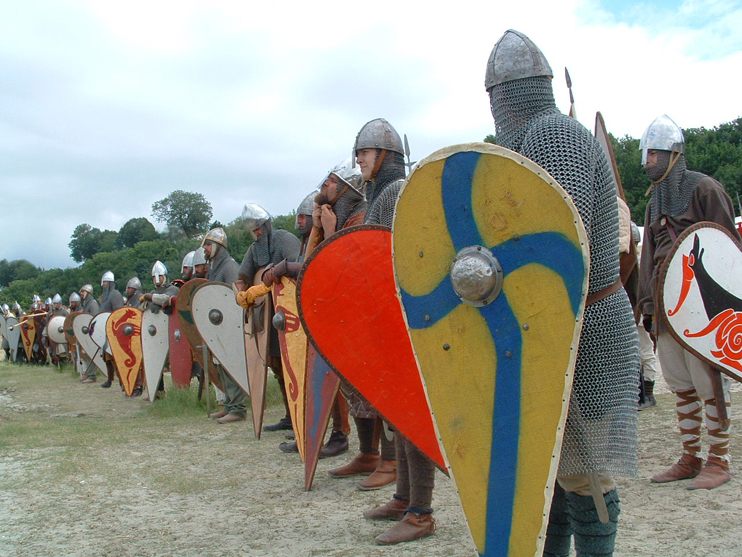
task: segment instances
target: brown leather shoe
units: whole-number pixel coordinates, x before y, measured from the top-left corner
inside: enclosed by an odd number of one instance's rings
[[[94,383],[96,382],[96,378],[92,377],[87,377],[81,381],[82,383],[87,384]]]
[[[391,545],[423,538],[432,535],[436,530],[435,521],[432,514],[423,514],[419,515],[412,512],[407,512],[402,520],[387,530],[387,531],[375,538],[376,543],[380,545]]]
[[[381,460],[373,473],[365,479],[357,483],[357,489],[364,491],[376,490],[396,481],[397,477],[396,465],[396,461],[389,461]]]
[[[677,462],[665,472],[653,476],[650,480],[653,483],[664,483],[686,479],[693,478],[699,475],[703,466],[703,460],[695,456],[687,454],[683,454],[679,461]]]
[[[346,477],[356,475],[370,475],[375,471],[380,461],[380,455],[377,453],[359,453],[351,462],[341,467],[327,471],[331,477],[338,478]]]
[[[376,508],[364,511],[363,516],[368,519],[373,520],[388,520],[401,521],[404,517],[405,511],[409,505],[409,501],[393,498],[388,502]]]
[[[218,412],[210,414],[209,417],[209,418],[214,419],[218,419],[223,417],[227,415],[228,413],[225,411],[223,410]]]
[[[728,463],[724,461],[710,457],[700,474],[687,485],[686,489],[690,490],[703,489],[713,489],[729,481],[731,478],[729,471]]]
[[[217,422],[221,424],[236,422],[246,420],[245,416],[238,415],[238,414],[229,413],[222,417],[217,419]]]

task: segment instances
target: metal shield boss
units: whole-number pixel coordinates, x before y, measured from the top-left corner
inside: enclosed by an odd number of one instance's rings
[[[169,317],[163,310],[155,314],[150,311],[144,311],[142,315],[141,333],[142,355],[149,399],[154,402],[159,382],[161,378],[169,347]]]
[[[247,362],[244,349],[243,339],[244,335],[243,312],[242,308],[236,304],[234,293],[228,285],[221,283],[208,283],[198,288],[193,296],[191,307],[194,321],[201,335],[214,356],[221,364],[224,369],[238,384],[246,393],[250,393],[247,375]]]
[[[660,304],[659,313],[667,324],[670,334],[687,350],[716,369],[738,381],[742,381],[742,289],[739,278],[742,267],[742,248],[738,242],[725,228],[710,222],[701,222],[690,227],[679,236],[660,271],[659,285],[660,291]]]
[[[143,356],[141,339],[142,321],[142,311],[137,308],[129,307],[123,307],[111,313],[106,323],[106,335],[122,384],[127,395],[131,396],[135,387],[137,377],[143,361]]]

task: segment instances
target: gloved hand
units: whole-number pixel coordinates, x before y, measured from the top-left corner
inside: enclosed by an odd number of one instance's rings
[[[245,309],[250,309],[257,298],[271,292],[270,288],[262,284],[258,285],[255,285],[244,291],[239,292],[236,296],[236,303]]]

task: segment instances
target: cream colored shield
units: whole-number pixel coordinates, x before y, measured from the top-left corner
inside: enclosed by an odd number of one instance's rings
[[[94,316],[87,314],[80,314],[73,320],[73,328],[78,344],[98,368],[102,373],[106,374],[106,366],[100,354],[99,348],[90,336],[89,331],[89,326]]]
[[[96,315],[91,321],[89,327],[90,335],[94,342],[99,347],[101,354],[105,351],[105,352],[112,356],[112,353],[106,337],[106,323],[112,312],[103,312]]]
[[[64,331],[65,316],[54,316],[49,322],[47,326],[47,333],[50,340],[57,344],[65,344],[67,343]]]
[[[207,345],[215,357],[229,374],[247,394],[250,394],[247,376],[247,361],[244,346],[244,325],[242,308],[236,304],[234,293],[230,287],[222,283],[208,283],[199,287],[193,296],[192,305],[192,311],[195,324]]]
[[[13,362],[17,361],[18,350],[21,334],[21,330],[19,326],[17,318],[11,316],[6,318],[6,326],[8,330],[8,340],[11,351],[11,358]]]
[[[169,324],[168,317],[162,310],[156,314],[146,310],[142,316],[141,339],[144,368],[149,398],[151,402],[154,400],[167,356],[169,345]]]

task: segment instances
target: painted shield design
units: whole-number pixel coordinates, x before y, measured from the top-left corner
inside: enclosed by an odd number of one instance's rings
[[[155,314],[150,311],[144,311],[142,316],[141,335],[142,355],[149,399],[153,402],[156,394],[159,382],[162,376],[164,366],[168,353],[169,343],[169,322],[168,315],[161,311]]]
[[[192,300],[196,289],[209,281],[205,279],[192,279],[184,284],[180,289],[177,299],[176,307],[182,332],[184,333],[193,351],[204,369],[207,367],[203,355],[203,347],[205,343],[193,319],[192,308]],[[219,389],[224,390],[215,365],[208,366],[209,372],[209,380]]]
[[[66,344],[67,341],[64,330],[66,316],[54,316],[49,322],[47,329],[48,336],[51,341],[57,344]]]
[[[588,286],[589,258],[587,238],[578,213],[568,194],[543,169],[514,152],[487,144],[468,144],[442,149],[419,163],[400,193],[393,228],[394,265],[402,304],[429,401],[475,544],[482,555],[533,555],[542,553]]]
[[[89,326],[93,318],[90,314],[79,313],[73,321],[73,328],[77,342],[87,356],[93,363],[103,374],[107,373],[105,364],[100,354],[99,349],[90,336],[89,331]],[[89,361],[84,365],[90,365]]]
[[[738,381],[742,381],[742,290],[738,276],[742,270],[742,246],[725,228],[710,222],[700,222],[686,229],[678,238],[660,270],[660,314],[665,319],[670,333],[683,347],[708,364]]]
[[[107,341],[106,323],[112,312],[101,312],[92,319],[89,326],[89,334],[93,341],[98,347],[102,355],[106,351],[109,355],[113,355]]]
[[[32,359],[34,342],[36,337],[36,323],[33,315],[28,315],[21,318],[20,322],[21,340],[26,356],[29,361]]]
[[[242,308],[236,304],[234,293],[229,285],[222,283],[210,282],[199,287],[193,296],[192,305],[193,319],[201,335],[216,359],[220,362],[224,369],[238,384],[246,393],[250,394],[247,372],[247,362],[242,339],[244,335],[243,312]]]
[[[143,359],[141,339],[142,311],[137,308],[129,307],[123,307],[111,313],[106,323],[106,332],[108,341],[126,394],[130,396],[133,392]]]
[[[14,362],[18,361],[18,351],[21,338],[21,329],[18,320],[13,316],[6,318],[6,323],[8,330],[8,339],[11,351],[11,358]]]
[[[301,460],[305,462],[305,388],[307,364],[307,338],[299,320],[296,297],[296,282],[286,277],[281,277],[281,283],[272,287],[274,310],[273,324],[278,331],[283,371],[289,408]]]
[[[190,385],[192,361],[191,347],[182,329],[177,310],[169,316],[169,324],[170,366],[173,382],[177,387],[186,388]]]
[[[254,306],[246,312],[246,324],[244,330],[244,344],[247,357],[248,381],[250,386],[252,414],[255,434],[259,440],[261,436],[265,404],[270,336],[270,329],[272,325],[272,296],[267,294],[256,299]],[[263,268],[256,273],[255,284],[259,284],[262,280]]]

